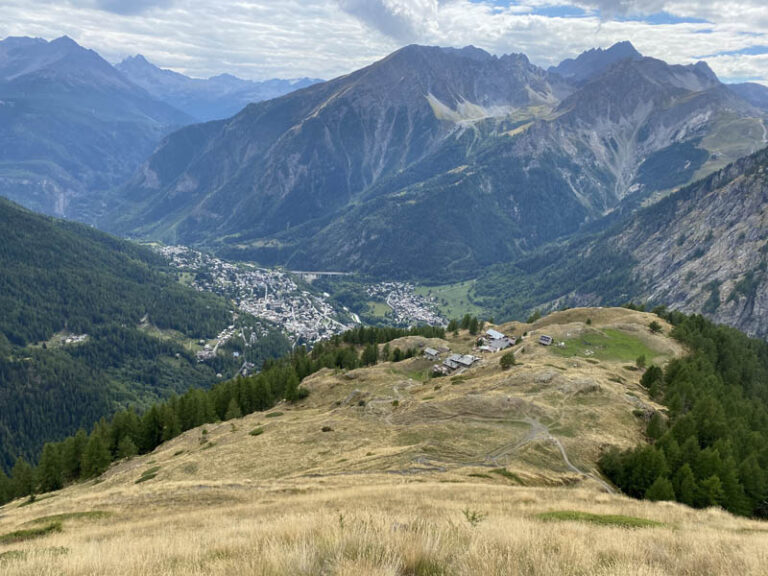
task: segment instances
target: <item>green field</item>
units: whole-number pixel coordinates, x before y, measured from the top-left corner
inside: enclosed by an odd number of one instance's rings
[[[380,301],[369,301],[368,303],[370,316],[371,315],[377,318],[386,318],[387,314],[391,312],[391,308],[385,303]]]
[[[646,345],[640,338],[615,329],[605,329],[600,331],[596,330],[565,341],[565,347],[553,346],[553,350],[558,356],[571,357],[575,356],[595,358],[599,360],[609,360],[625,362],[634,362],[639,356],[645,356],[649,364],[658,353]]]
[[[463,282],[452,284],[436,286],[417,286],[415,290],[417,294],[427,297],[432,296],[436,297],[438,307],[441,313],[448,318],[460,318],[466,314],[469,314],[483,318],[487,317],[487,311],[481,307],[473,303],[470,294],[475,284],[476,280],[471,280]]]

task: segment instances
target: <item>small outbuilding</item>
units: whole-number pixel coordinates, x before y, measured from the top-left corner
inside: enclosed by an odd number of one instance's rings
[[[486,334],[490,340],[501,340],[507,338],[504,334],[492,329],[486,330]]]
[[[542,345],[547,346],[551,346],[554,342],[554,338],[548,335],[541,335],[539,339],[539,343]]]
[[[438,359],[440,355],[439,351],[433,348],[429,347],[427,347],[423,352],[423,354],[426,358],[430,360],[434,360]]]

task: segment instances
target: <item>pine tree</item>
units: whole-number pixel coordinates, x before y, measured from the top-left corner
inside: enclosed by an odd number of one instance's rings
[[[365,348],[362,354],[361,360],[364,366],[368,366],[376,364],[378,360],[378,348],[376,344],[368,344]]]
[[[479,322],[477,318],[478,317],[472,317],[469,323],[468,329],[470,334],[473,335],[477,335],[479,331]]]
[[[81,477],[81,462],[83,453],[88,442],[88,436],[84,430],[80,429],[74,436],[69,438],[63,442],[61,458],[62,458],[62,466],[63,480],[65,483],[77,480]]]
[[[119,440],[117,451],[117,457],[121,459],[124,458],[128,458],[134,456],[138,453],[138,448],[130,437],[131,436],[125,436]]]
[[[242,417],[242,413],[239,405],[236,399],[234,397],[230,400],[225,416],[224,420],[230,420],[240,418]]]
[[[745,494],[750,501],[753,509],[760,503],[768,498],[768,477],[761,467],[756,454],[752,453],[747,458],[743,460],[739,468],[739,479],[744,488]]]
[[[14,497],[18,498],[34,494],[34,474],[32,469],[28,462],[22,457],[18,457],[13,467],[11,476],[12,480],[13,490]]]
[[[646,435],[653,440],[657,440],[661,438],[666,431],[667,426],[665,418],[658,412],[654,412],[651,417],[647,426]]]
[[[0,506],[11,500],[13,497],[13,488],[11,480],[4,472],[1,468],[0,470]]]
[[[111,462],[111,455],[102,437],[98,434],[92,433],[89,438],[89,440],[82,457],[81,468],[82,478],[86,479],[96,477],[103,473],[108,467]]]
[[[46,443],[43,448],[42,454],[36,471],[37,477],[37,484],[40,492],[48,492],[60,489],[63,485],[63,477],[62,462],[59,451],[53,444]]]
[[[159,409],[157,405],[153,405],[144,415],[141,422],[141,439],[140,452],[145,453],[150,452],[162,442],[163,424]]]
[[[630,469],[625,490],[629,495],[638,498],[642,498],[647,490],[656,480],[660,476],[668,474],[668,467],[663,452],[651,446],[644,446],[636,449],[632,454],[629,466]]]
[[[712,475],[698,483],[698,489],[695,503],[697,507],[706,507],[719,505],[722,501],[724,496],[722,482],[718,475]]]
[[[640,380],[641,385],[647,389],[650,389],[653,383],[659,381],[663,381],[663,372],[661,368],[654,365],[652,365],[647,368]]]
[[[180,435],[181,431],[181,427],[176,414],[176,411],[171,404],[165,404],[161,410],[162,430],[162,434],[161,438],[162,442],[166,442]]]
[[[266,410],[270,408],[274,405],[274,398],[269,385],[265,378],[261,377],[257,377],[254,386],[254,404],[255,410],[260,411]]]
[[[681,449],[674,436],[670,433],[666,433],[656,442],[656,446],[664,451],[667,462],[671,470],[677,470],[681,464],[682,458]]]
[[[665,477],[659,476],[648,489],[645,494],[645,498],[652,501],[675,501],[675,493],[671,481]]]
[[[679,469],[675,475],[673,485],[677,500],[689,506],[694,506],[696,498],[696,490],[697,490],[695,478],[692,470],[689,464],[685,463]]]
[[[735,462],[731,456],[723,460],[722,466],[719,475],[722,482],[722,487],[723,497],[719,503],[725,509],[735,514],[742,515],[747,515],[751,513],[752,509],[749,499],[746,497],[743,486],[739,483],[738,476],[738,471]]]
[[[299,380],[294,370],[290,367],[285,383],[285,391],[284,396],[287,401],[292,402],[299,400],[301,396],[299,390]]]

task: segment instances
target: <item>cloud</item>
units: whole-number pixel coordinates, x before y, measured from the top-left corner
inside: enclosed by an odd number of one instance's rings
[[[762,0],[520,0],[508,2],[497,0],[263,0],[44,0],[1,0],[0,5],[0,37],[11,35],[39,36],[50,39],[66,34],[85,46],[94,49],[113,62],[140,52],[154,63],[200,78],[225,72],[254,79],[308,76],[329,78],[352,71],[381,58],[408,42],[459,47],[472,44],[496,54],[523,52],[536,64],[548,66],[593,47],[606,47],[620,40],[630,40],[642,53],[674,63],[692,63],[705,54],[714,71],[727,79],[747,76],[768,82],[767,58],[749,53],[756,46],[768,46],[768,13]],[[675,18],[658,18],[663,13]]]
[[[403,42],[417,41],[437,18],[439,4],[438,0],[339,0],[339,5],[342,10],[356,17],[369,26],[388,36]]]
[[[173,0],[93,0],[94,7],[108,12],[112,12],[118,14],[138,14],[153,8],[165,8],[172,4]]]

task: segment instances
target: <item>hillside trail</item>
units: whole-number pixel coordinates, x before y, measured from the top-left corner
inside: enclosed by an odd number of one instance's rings
[[[500,447],[486,455],[486,462],[490,462],[496,465],[504,465],[507,458],[515,454],[522,448],[532,443],[539,441],[553,443],[557,448],[569,470],[581,476],[593,479],[607,492],[612,494],[617,493],[615,489],[599,477],[592,473],[583,470],[574,465],[570,459],[565,448],[560,439],[553,435],[550,431],[549,427],[536,418],[527,417],[522,420],[517,422],[524,422],[528,424],[530,428],[526,436],[522,439],[504,446]],[[504,458],[504,462],[498,461]]]
[[[497,448],[485,455],[484,459],[479,465],[502,465],[500,461],[514,455],[522,448],[537,441],[550,442],[555,445],[567,468],[580,476],[593,479],[608,493],[616,493],[615,489],[595,474],[581,469],[574,465],[560,439],[552,434],[549,427],[536,418],[528,415],[521,419],[509,419],[488,418],[478,414],[455,412],[435,407],[442,415],[441,419],[446,420],[462,418],[468,418],[486,422],[490,420],[498,421],[503,420],[510,423],[523,423],[528,425],[529,429],[524,438]],[[400,390],[413,388],[418,384],[412,381],[406,381],[392,386],[394,397],[377,398],[367,402],[367,409],[374,409],[378,405],[384,405],[391,406],[393,401],[403,402],[404,397]],[[393,425],[393,411],[387,411],[382,420],[389,426]],[[558,417],[552,424],[560,422],[562,409],[571,395],[567,395],[560,403]],[[415,462],[423,466],[428,464],[426,454],[415,458]],[[435,469],[435,457],[429,456],[428,460]],[[440,471],[445,471],[441,466]]]

